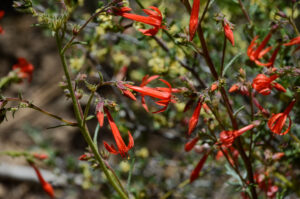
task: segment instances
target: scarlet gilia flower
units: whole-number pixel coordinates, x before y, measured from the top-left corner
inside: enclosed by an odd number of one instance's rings
[[[273,133],[280,135],[284,135],[288,133],[291,127],[292,122],[291,121],[291,117],[290,119],[289,114],[293,107],[296,102],[296,100],[293,100],[288,106],[283,113],[273,114],[269,120],[268,122],[268,126]],[[289,124],[287,129],[283,132],[282,131],[285,124],[287,118],[289,118]]]
[[[203,167],[204,163],[205,163],[207,158],[209,154],[207,152],[200,160],[193,171],[192,172],[190,176],[190,183],[191,183],[199,177],[199,173],[200,173]]]
[[[150,9],[143,9],[143,11],[149,16],[143,16],[130,13],[127,12],[131,11],[131,8],[125,7],[121,8],[116,11],[115,10],[115,14],[132,20],[146,24],[153,26],[153,28],[151,29],[139,29],[140,32],[147,36],[152,36],[156,35],[159,30],[159,29],[163,29],[167,28],[163,25],[162,24],[162,15],[160,11],[157,7],[151,6]]]
[[[287,43],[286,43],[282,45],[289,46],[299,44],[300,44],[300,36],[296,37],[292,39]]]
[[[281,84],[274,82],[273,81],[279,77],[277,75],[273,75],[269,77],[263,74],[258,74],[253,80],[252,87],[258,92],[263,95],[268,95],[271,93],[271,89],[274,87],[275,88],[279,91],[286,92],[286,90]]]
[[[228,23],[224,21],[223,25],[224,31],[224,33],[227,39],[231,42],[232,46],[234,46],[234,37],[233,32],[229,24],[230,23]]]
[[[252,129],[253,128],[259,124],[255,122],[254,124],[251,124],[244,127],[238,130],[226,131],[222,131],[220,134],[220,142],[221,146],[228,147],[232,146],[233,143],[236,137],[238,137],[247,131]]]
[[[290,42],[284,44],[282,45],[289,46],[299,44],[300,44],[300,36],[297,37],[292,39],[291,38]],[[298,50],[300,50],[300,46],[296,48],[294,52]]]
[[[117,86],[122,92],[125,96],[135,101],[136,101],[136,97],[134,96],[130,90],[127,90],[129,89],[125,87],[121,81],[118,81],[117,84]]]
[[[270,47],[265,48],[267,44],[271,37],[274,30],[271,30],[269,33],[258,47],[256,48],[257,45],[256,41],[258,38],[258,36],[255,37],[251,42],[247,50],[247,54],[250,60],[254,62],[258,65],[260,66],[264,66],[269,67],[273,65],[277,54],[278,53],[278,49],[277,51],[275,50],[269,62],[267,63],[263,63],[259,61],[262,57],[272,49],[272,46]]]
[[[13,70],[18,70],[18,76],[22,79],[23,79],[27,78],[30,83],[32,80],[32,75],[34,68],[32,64],[28,62],[25,58],[18,58],[18,63],[14,65],[13,66]]]
[[[233,84],[229,90],[230,93],[238,91],[240,87],[238,84]]]
[[[129,141],[128,146],[126,146],[115,123],[107,108],[104,108],[106,114],[109,122],[110,127],[116,143],[118,150],[112,145],[107,144],[105,141],[103,142],[105,147],[107,150],[108,151],[113,154],[120,154],[122,158],[126,157],[128,152],[134,145],[134,141],[132,136],[130,132],[128,130]]]
[[[46,154],[34,153],[33,154],[34,158],[41,160],[44,160],[49,158],[50,157]]]
[[[166,81],[162,79],[158,79],[168,86],[168,88],[166,88],[162,89],[161,87],[155,88],[147,87],[146,85],[150,82],[159,77],[157,76],[152,76],[148,78],[148,76],[147,76],[143,78],[143,80],[141,86],[135,86],[127,84],[125,84],[123,85],[130,89],[140,93],[142,97],[141,99],[142,101],[143,106],[147,112],[148,110],[148,108],[145,102],[144,96],[148,96],[159,99],[161,100],[155,102],[157,105],[162,106],[163,106],[163,108],[153,113],[159,113],[164,111],[167,109],[168,105],[170,102],[174,102],[172,99],[172,88],[170,84]]]
[[[235,83],[237,84],[233,84],[229,90],[230,93],[237,92],[237,90],[240,94],[245,95],[249,95],[249,93],[248,88],[244,85],[240,83]]]
[[[46,181],[45,180],[41,174],[39,170],[35,165],[34,163],[30,163],[30,165],[34,170],[35,171],[37,176],[39,180],[41,185],[42,185],[43,190],[52,198],[56,197],[54,195],[54,191],[51,185],[52,184],[50,184]]]
[[[192,116],[189,121],[188,135],[192,135],[191,134],[195,128],[198,122],[201,109],[202,105],[202,103],[200,99],[199,99],[197,103],[197,105]]]
[[[104,122],[104,103],[103,99],[100,98],[98,103],[96,107],[96,116],[99,123],[100,127],[102,127]]]
[[[200,0],[193,0],[193,4],[190,16],[189,31],[190,41],[192,41],[196,32],[198,25],[199,16],[200,4]]]
[[[197,135],[196,137],[192,139],[192,140],[187,143],[186,143],[184,148],[186,152],[188,152],[192,150],[196,144],[198,142],[199,138]]]

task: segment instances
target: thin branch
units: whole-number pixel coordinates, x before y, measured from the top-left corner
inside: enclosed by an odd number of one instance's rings
[[[74,122],[72,122],[62,118],[62,117],[56,115],[44,110],[41,108],[33,104],[27,100],[16,98],[5,98],[4,101],[14,101],[23,103],[27,104],[28,108],[30,108],[38,111],[46,115],[63,122],[71,126],[77,126],[78,124]]]
[[[241,0],[239,0],[239,4],[243,12],[243,13],[247,20],[249,24],[251,24],[251,20],[243,4]]]

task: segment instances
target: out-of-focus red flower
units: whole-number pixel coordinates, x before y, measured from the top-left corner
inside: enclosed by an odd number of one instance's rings
[[[216,155],[215,159],[218,160],[225,155],[227,156],[231,165],[234,165],[234,160],[236,160],[237,159],[239,154],[238,149],[237,151],[234,147],[230,146],[231,147],[225,148],[223,146],[222,150],[220,149]],[[231,156],[226,155],[229,153],[229,150],[232,154],[233,158],[232,160]]]
[[[246,126],[238,130],[226,131],[222,131],[220,134],[220,142],[221,146],[228,147],[232,146],[233,142],[234,142],[235,138],[241,135],[245,132],[252,129],[253,128],[259,124],[255,122],[254,123]]]
[[[14,65],[13,66],[13,70],[18,70],[18,74],[21,79],[25,79],[27,78],[30,83],[32,80],[32,75],[34,68],[35,67],[24,58],[18,58],[18,63]]]
[[[0,11],[0,19],[2,19],[5,14],[5,11],[1,10]],[[2,27],[0,25],[0,34],[4,34],[4,31]]]
[[[273,31],[272,29],[269,33],[258,47],[257,46],[256,40],[258,39],[258,36],[254,37],[254,38],[251,42],[247,50],[247,54],[250,60],[254,62],[258,65],[260,66],[264,66],[269,67],[274,64],[275,59],[278,52],[278,49],[277,51],[275,50],[270,61],[267,63],[263,63],[258,60],[262,58],[262,57],[272,49],[272,46],[270,47],[265,48],[272,35]]]
[[[293,107],[296,102],[296,100],[293,100],[288,106],[283,113],[273,114],[269,120],[268,122],[268,126],[273,133],[280,135],[284,135],[288,133],[291,127],[292,122],[289,116],[289,114]],[[289,124],[287,129],[283,132],[282,131],[285,124],[287,118],[289,118]]]
[[[286,90],[283,86],[278,83],[274,82],[273,81],[279,77],[277,75],[273,75],[269,77],[263,74],[258,74],[253,80],[252,87],[258,92],[263,95],[268,95],[271,93],[271,89],[274,87],[275,88],[279,91],[286,92]]]
[[[131,11],[131,8],[125,7],[122,8],[116,11],[115,10],[115,14],[132,20],[147,24],[153,26],[153,28],[151,29],[139,29],[140,32],[147,36],[152,36],[156,35],[159,30],[159,29],[163,29],[167,28],[163,25],[162,24],[162,15],[160,11],[157,7],[151,6],[150,9],[143,9],[143,11],[149,16],[143,16],[130,13],[127,12]]]
[[[44,160],[49,158],[50,157],[46,154],[34,153],[33,154],[34,158],[41,160]]]
[[[189,30],[190,41],[192,41],[196,32],[198,25],[199,16],[200,4],[200,0],[193,0],[193,3],[190,17]]]
[[[127,84],[125,84],[123,85],[130,89],[140,93],[142,98],[141,97],[142,104],[146,111],[148,111],[148,108],[145,102],[144,96],[148,96],[159,99],[161,100],[155,102],[157,105],[162,106],[163,106],[163,108],[153,113],[158,113],[162,112],[166,110],[170,102],[174,102],[172,99],[172,88],[170,84],[166,81],[162,79],[158,79],[168,86],[168,88],[164,88],[160,87],[156,88],[146,87],[147,84],[157,78],[159,77],[157,76],[150,76],[152,77],[145,76],[142,81],[141,86],[135,86]]]
[[[2,19],[5,14],[5,11],[4,10],[0,10],[0,19]]]
[[[218,87],[218,83],[216,82],[212,84],[210,90],[211,92],[215,91]]]
[[[81,161],[86,161],[88,156],[85,154],[82,155],[77,159]]]
[[[285,156],[285,153],[283,152],[278,152],[272,155],[272,159],[276,161],[280,159],[284,156]]]
[[[39,180],[41,185],[42,185],[43,190],[52,198],[56,197],[54,195],[54,191],[51,185],[52,184],[50,184],[46,181],[44,179],[39,170],[35,165],[34,163],[30,163],[30,166],[34,169]]]
[[[115,154],[120,154],[123,158],[127,156],[128,151],[134,146],[134,141],[132,136],[130,132],[128,130],[129,141],[128,146],[126,146],[115,123],[107,108],[104,108],[106,114],[109,122],[110,128],[111,126],[112,133],[114,137],[118,150],[112,145],[107,144],[105,141],[103,142],[105,147],[110,153]]]
[[[201,99],[199,99],[197,103],[197,105],[192,116],[189,121],[188,134],[188,135],[192,135],[191,134],[195,128],[198,122],[201,109],[202,105]]]
[[[291,38],[290,42],[284,44],[285,46],[289,46],[293,45],[300,44],[300,36],[297,37],[292,39]],[[293,51],[295,52],[299,50],[300,50],[300,46],[298,47]]]
[[[268,180],[267,178],[267,174],[261,174],[257,173],[254,175],[254,179],[258,185],[261,190],[266,193],[267,197],[271,199],[275,197],[276,193],[278,190],[278,186],[274,185],[273,186],[273,181],[269,178]]]
[[[225,22],[223,23],[224,33],[227,39],[231,42],[231,43],[233,47],[235,43],[234,42],[234,37],[233,32],[229,24]]]
[[[292,39],[287,43],[286,43],[282,45],[289,46],[299,44],[300,44],[300,36],[296,37]]]
[[[233,84],[229,90],[230,94],[231,93],[239,91],[240,94],[245,95],[249,95],[249,93],[248,88],[244,85],[243,85],[240,83],[235,83],[237,84]]]
[[[188,152],[192,150],[196,144],[198,142],[199,138],[197,135],[196,137],[192,139],[192,140],[187,143],[186,143],[184,148],[186,152]]]
[[[192,172],[190,176],[190,183],[191,183],[199,177],[199,174],[201,170],[203,167],[204,163],[205,163],[207,158],[209,154],[207,152],[200,160],[195,168]]]
[[[229,90],[230,93],[235,92],[239,90],[239,85],[237,84],[233,84]]]

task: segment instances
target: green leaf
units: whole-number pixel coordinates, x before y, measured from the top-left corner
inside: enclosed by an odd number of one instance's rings
[[[238,54],[231,59],[230,61],[225,67],[223,71],[222,75],[223,77],[230,66],[231,66],[238,57],[242,55],[242,53],[240,53]]]

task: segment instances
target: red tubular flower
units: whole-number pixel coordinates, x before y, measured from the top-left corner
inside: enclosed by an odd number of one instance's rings
[[[292,122],[291,121],[291,117],[290,119],[289,114],[293,107],[296,102],[296,100],[293,100],[288,106],[283,113],[273,114],[269,120],[268,122],[268,126],[273,133],[280,135],[284,135],[288,133],[291,127]],[[287,129],[282,133],[283,128],[285,124],[287,118],[289,118],[289,124]]]
[[[200,160],[195,168],[192,172],[190,176],[190,183],[191,183],[199,177],[199,174],[201,170],[202,169],[205,162],[208,156],[208,153],[204,155]]]
[[[200,0],[193,0],[193,4],[190,17],[189,29],[190,41],[192,41],[196,32],[196,30],[198,26],[199,15],[200,5]]]
[[[50,184],[46,181],[44,179],[39,170],[35,165],[34,163],[30,163],[30,166],[34,169],[39,180],[41,185],[42,185],[43,190],[52,198],[56,197],[54,195],[54,191],[51,185],[52,184]]]
[[[125,87],[121,81],[118,81],[117,84],[117,86],[122,92],[125,96],[135,101],[136,101],[136,97],[132,94],[132,92],[128,90],[129,89]]]
[[[229,90],[230,93],[238,91],[240,87],[239,86],[238,84],[234,84],[234,86],[233,84]]]
[[[286,90],[283,86],[278,83],[274,82],[273,81],[279,77],[277,75],[273,75],[269,77],[263,74],[258,74],[253,80],[252,87],[261,94],[264,95],[268,95],[271,93],[271,89],[274,87],[275,88],[279,91],[286,92]]]
[[[117,151],[113,145],[110,145],[105,142],[105,141],[103,142],[105,147],[110,153],[115,154],[120,154],[122,158],[126,157],[128,152],[134,145],[134,141],[132,136],[130,132],[128,130],[129,141],[128,146],[126,146],[115,123],[113,119],[108,110],[109,109],[104,108],[106,114],[109,122],[114,138],[118,148],[118,150]]]
[[[19,77],[23,79],[28,78],[28,81],[31,82],[32,80],[32,74],[34,69],[33,65],[28,62],[25,58],[18,58],[18,63],[14,65],[13,66],[13,70],[15,70],[19,69],[18,73]]]
[[[234,142],[235,138],[241,135],[245,132],[252,129],[253,128],[258,125],[258,123],[254,123],[246,126],[238,130],[226,131],[222,131],[220,134],[220,141],[221,145],[225,147],[229,147],[232,146],[233,142]]]
[[[186,152],[188,152],[192,150],[196,144],[198,142],[199,138],[197,135],[196,137],[192,139],[192,140],[187,143],[186,143],[184,148]]]
[[[196,107],[192,116],[189,121],[189,125],[188,134],[189,136],[195,128],[198,122],[201,109],[202,105],[201,100],[199,99]]]
[[[251,61],[254,61],[257,65],[262,66],[266,66],[268,67],[272,65],[272,63],[270,62],[266,63],[262,63],[258,60],[261,58],[273,48],[271,47],[265,48],[265,47],[270,39],[272,35],[272,31],[271,31],[257,48],[255,48],[257,45],[256,41],[258,38],[258,36],[255,37],[251,42],[247,50],[247,54]]]
[[[224,22],[223,27],[224,29],[224,33],[227,39],[231,42],[232,46],[234,46],[234,36],[230,26],[228,23]]]
[[[172,102],[173,102],[172,97],[172,88],[170,84],[166,81],[162,79],[158,79],[168,86],[168,88],[161,89],[163,88],[159,87],[159,89],[155,88],[146,87],[145,85],[157,78],[159,77],[157,76],[152,76],[148,78],[148,76],[146,76],[145,78],[144,76],[141,86],[135,86],[127,84],[125,84],[123,85],[130,89],[140,93],[142,97],[142,104],[146,111],[148,111],[148,108],[145,102],[144,96],[149,96],[154,98],[161,99],[158,101],[154,103],[158,104],[159,106],[163,106],[163,108],[153,113],[159,113],[165,111],[167,108],[169,103]]]
[[[282,45],[289,46],[299,44],[300,44],[300,36],[297,37],[292,39],[291,38],[290,42],[284,44]]]
[[[131,11],[131,8],[125,7],[124,7],[114,13],[116,14],[129,19],[143,23],[153,26],[153,28],[151,29],[139,29],[140,32],[147,36],[152,36],[156,35],[160,28],[161,29],[165,29],[165,26],[162,25],[162,15],[160,11],[157,7],[151,6],[150,9],[143,9],[143,11],[149,16],[143,16],[130,13],[127,12]]]

